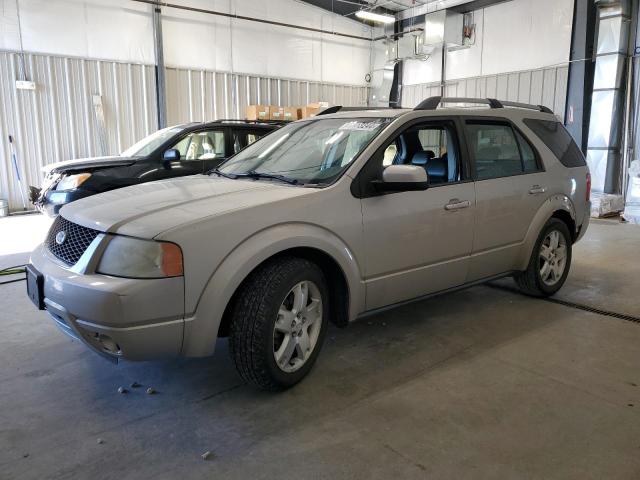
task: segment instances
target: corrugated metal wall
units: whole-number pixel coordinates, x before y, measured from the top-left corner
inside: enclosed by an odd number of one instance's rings
[[[154,66],[31,54],[24,54],[27,76],[38,84],[35,91],[17,90],[14,81],[20,77],[20,59],[17,53],[0,51],[0,197],[9,199],[11,211],[22,207],[18,185],[11,161],[8,135],[14,136],[19,168],[27,195],[27,185],[40,185],[43,176],[41,170],[44,165],[69,159],[118,153],[157,128]],[[221,118],[242,118],[248,103],[265,103],[283,106],[305,104],[320,100],[348,106],[366,105],[367,87],[259,77],[206,71],[167,68],[168,119],[170,124]],[[102,106],[103,115],[95,104],[96,99]]]
[[[94,156],[118,152],[154,130],[156,125],[156,108],[153,67],[149,66],[73,58],[25,54],[25,68],[29,79],[37,84],[36,91],[16,90],[15,83],[21,69],[19,55],[0,51],[0,198],[9,198],[11,210],[23,207],[11,159],[8,135],[13,136],[20,171],[25,189],[27,185],[39,185],[42,180],[41,168],[47,164],[68,159]],[[95,112],[94,96],[102,102],[103,118]]]
[[[304,105],[318,101],[326,101],[333,105],[356,106],[366,106],[367,98],[367,88],[362,86],[343,85],[288,79],[260,77],[237,74],[187,69],[167,68],[167,85],[168,123],[172,124],[193,121],[211,120],[219,118],[244,118],[246,106],[250,104],[262,104],[284,106]]]
[[[497,98],[497,99],[544,105],[551,109],[562,118],[564,118],[568,75],[568,65],[561,65],[556,67],[455,80],[446,81],[445,96],[453,97]],[[404,85],[402,92],[402,103],[404,107],[413,107],[422,100],[431,96],[440,95],[440,84]]]

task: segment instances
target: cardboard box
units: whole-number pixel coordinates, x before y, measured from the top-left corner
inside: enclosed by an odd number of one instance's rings
[[[299,107],[284,107],[283,110],[283,116],[285,121],[295,121],[301,118],[301,108]]]
[[[308,104],[306,107],[302,107],[302,118],[306,118],[315,116],[319,111],[323,110],[329,106],[329,102],[316,102]]]
[[[246,120],[270,120],[270,107],[266,105],[249,105],[246,109]]]
[[[270,114],[269,118],[272,120],[283,120],[284,118],[284,108],[275,106],[269,106]]]

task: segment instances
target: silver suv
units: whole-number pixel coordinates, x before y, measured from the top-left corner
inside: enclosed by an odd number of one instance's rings
[[[213,355],[217,337],[229,336],[231,354],[242,377],[265,389],[280,389],[294,385],[309,372],[319,353],[330,321],[342,327],[366,313],[511,274],[525,294],[551,296],[562,286],[568,274],[573,244],[584,234],[588,224],[590,177],[582,154],[560,122],[546,108],[491,100],[433,98],[425,100],[414,109],[341,111],[290,124],[256,142],[208,174],[142,184],[86,198],[64,207],[43,244],[33,252],[28,270],[28,293],[37,306],[47,311],[64,331],[110,359],[142,360],[174,355],[197,357]],[[467,108],[473,103],[483,102],[490,108]],[[456,102],[465,104],[457,108],[437,108]]]

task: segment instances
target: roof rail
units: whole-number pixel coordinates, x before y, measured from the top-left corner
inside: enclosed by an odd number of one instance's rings
[[[259,120],[235,119],[227,119],[225,118],[223,119],[214,120],[209,122],[203,122],[206,123],[233,123],[256,124],[282,124],[287,122],[283,120],[257,119]]]
[[[516,102],[504,101],[491,98],[475,98],[453,97],[446,97],[434,96],[426,99],[419,103],[413,110],[435,110],[441,103],[464,103],[483,104],[488,105],[491,109],[495,109],[507,107],[511,107],[527,109],[531,109],[546,113],[553,113],[549,108],[542,105],[535,105]]]
[[[343,112],[350,111],[360,111],[383,110],[394,110],[399,108],[397,107],[370,107],[366,106],[362,107],[346,107],[339,105],[335,105],[337,106],[332,106],[325,109],[316,114],[316,116],[321,115],[326,115],[335,113],[339,111]]]

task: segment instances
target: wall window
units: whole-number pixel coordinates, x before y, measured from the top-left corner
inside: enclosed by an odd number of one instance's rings
[[[510,176],[537,171],[539,170],[535,153],[530,145],[520,134],[515,132],[510,125],[494,123],[469,122],[466,126],[469,148],[474,159],[477,179],[480,180]]]

